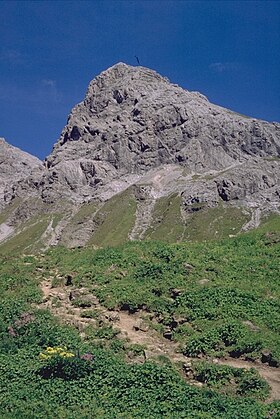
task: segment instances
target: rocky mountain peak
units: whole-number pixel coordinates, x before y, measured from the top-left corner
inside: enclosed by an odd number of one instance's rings
[[[243,116],[210,103],[205,96],[197,92],[189,92],[172,83],[152,70],[140,66],[135,67],[120,62],[102,73],[90,82],[84,101],[73,108],[66,125],[50,156],[45,160],[48,170],[46,183],[52,185],[48,190],[55,188],[59,185],[63,185],[63,194],[67,191],[73,196],[78,192],[77,196],[93,196],[99,187],[121,176],[142,175],[150,170],[166,164],[179,165],[194,173],[202,173],[212,170],[220,170],[247,161],[254,157],[279,156],[279,124],[272,124]]]
[[[163,77],[155,71],[145,67],[139,66],[131,66],[121,62],[119,62],[106,70],[100,73],[95,79],[90,82],[88,91],[87,95],[92,95],[92,87],[97,86],[101,89],[105,87],[111,88],[116,84],[122,83],[125,87],[125,85],[136,84],[145,82],[149,84],[151,89],[154,82],[155,83],[169,83],[169,80],[165,77]]]
[[[135,67],[118,63],[100,74],[90,82],[85,99],[74,107],[51,154],[45,159],[44,170],[37,159],[15,154],[4,173],[10,173],[14,170],[20,174],[14,183],[2,187],[2,202],[9,203],[16,195],[25,201],[9,221],[12,226],[42,212],[64,213],[55,231],[49,225],[52,239],[56,244],[64,236],[67,244],[84,244],[105,220],[108,213],[108,230],[114,229],[120,220],[118,211],[112,215],[114,204],[110,204],[110,200],[123,195],[131,203],[123,206],[125,214],[131,204],[134,210],[129,210],[130,224],[124,236],[131,239],[142,239],[150,229],[161,223],[165,216],[157,208],[157,203],[162,198],[167,205],[177,205],[175,213],[180,226],[177,241],[187,236],[186,224],[193,213],[204,213],[210,208],[239,208],[245,208],[247,215],[252,213],[252,221],[248,228],[257,225],[263,211],[279,211],[280,191],[280,125],[247,117],[213,104],[201,93],[188,91],[171,82],[154,71],[140,66]],[[92,215],[71,229],[72,217],[87,202],[94,206],[97,216]],[[15,161],[26,163],[26,170],[13,166]],[[172,230],[175,219],[171,220],[166,228]],[[6,144],[0,141],[0,150],[8,149]],[[102,212],[107,201],[109,210]],[[177,197],[174,202],[169,200],[171,195]],[[164,213],[168,214],[169,209],[165,208]],[[37,198],[30,201],[30,196]]]

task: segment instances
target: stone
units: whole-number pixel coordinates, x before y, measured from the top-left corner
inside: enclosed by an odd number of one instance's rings
[[[73,279],[72,275],[68,274],[67,276],[66,274],[66,279],[65,284],[66,286],[70,286],[73,285]]]
[[[181,295],[182,294],[182,290],[177,288],[173,288],[175,289],[171,289],[170,292],[172,298],[175,299]]]
[[[197,387],[202,388],[204,384],[202,382],[196,381],[197,382],[193,382],[192,384]]]
[[[192,364],[189,362],[183,364],[183,368],[185,375],[189,378],[193,378],[193,371]]]
[[[104,312],[104,313],[99,315],[99,320],[106,323],[107,322],[115,322],[120,320],[120,317],[118,312],[116,311],[112,311],[108,312]]]
[[[149,350],[144,350],[144,356],[146,360],[153,359],[155,358],[155,353]]]
[[[241,322],[251,330],[256,332],[260,330],[260,328],[252,323],[252,322],[248,320],[246,321]]]
[[[214,171],[235,164],[237,160],[247,162],[249,156],[278,155],[276,137],[279,145],[279,124],[271,124],[246,118],[211,104],[205,97],[173,85],[165,78],[153,71],[142,67],[132,67],[120,62],[102,73],[90,83],[85,99],[72,110],[67,124],[46,163],[55,186],[59,186],[57,180],[72,190],[73,194],[79,188],[92,188],[93,193],[97,184],[109,182],[114,178],[127,173],[141,173],[164,164],[174,163],[196,170],[204,171],[208,168]],[[218,184],[217,193],[225,200],[235,199],[240,193],[238,184],[234,190],[232,181],[224,179]],[[138,187],[137,194],[141,200],[151,187],[147,185],[144,189]],[[55,169],[56,177],[52,173]]]
[[[72,300],[79,299],[84,296],[84,292],[82,290],[76,289],[75,290],[71,290],[69,294],[69,300],[72,301]]]
[[[149,330],[149,326],[142,320],[140,319],[134,324],[133,328],[137,331],[147,332]]]
[[[270,350],[263,350],[261,353],[262,357],[261,358],[261,362],[264,363],[270,363],[272,359],[272,354]]]
[[[136,355],[130,351],[127,354],[128,360],[129,358],[130,363],[137,364],[143,364],[145,361],[145,356],[143,355]]]
[[[0,138],[0,165],[1,169],[0,178],[0,209],[11,202],[16,196],[17,184],[27,179],[35,173],[35,172],[40,175],[43,170],[43,163],[37,158],[7,143],[4,138]]]
[[[209,279],[205,278],[198,280],[198,284],[201,285],[207,285],[205,284],[209,283]]]
[[[174,318],[174,320],[176,323],[176,325],[181,325],[187,323],[188,323],[188,319],[187,318],[182,316],[177,316],[179,317]]]
[[[194,267],[194,266],[190,264],[185,262],[183,265],[186,270],[189,271],[193,269]]]
[[[167,330],[163,332],[163,337],[169,340],[172,340],[172,330],[170,329]]]

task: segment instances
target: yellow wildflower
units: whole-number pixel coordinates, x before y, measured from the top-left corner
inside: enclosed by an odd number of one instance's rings
[[[61,357],[68,358],[76,356],[71,352],[67,351],[67,348],[65,347],[47,347],[45,351],[40,353],[39,356],[40,359],[43,360],[49,359],[57,355]]]

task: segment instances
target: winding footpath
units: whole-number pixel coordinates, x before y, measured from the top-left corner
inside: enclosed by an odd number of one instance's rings
[[[143,331],[134,326],[141,321],[140,313],[130,314],[125,311],[112,312],[103,307],[95,296],[91,296],[91,310],[95,310],[103,319],[107,319],[110,325],[119,332],[119,336],[128,340],[133,344],[140,344],[146,347],[145,353],[148,359],[162,355],[169,358],[173,362],[182,362],[185,364],[198,359],[186,357],[179,352],[178,344],[159,335],[155,330],[150,329]],[[87,308],[75,307],[70,300],[70,293],[77,291],[70,287],[64,286],[52,287],[52,281],[54,276],[50,276],[48,279],[44,279],[40,284],[43,295],[43,302],[36,307],[48,309],[63,322],[74,326],[79,330],[81,337],[85,337],[84,328],[89,325],[96,326],[97,320],[93,318],[88,318],[83,316],[83,312]],[[247,369],[253,368],[257,370],[261,377],[266,380],[271,389],[269,398],[265,402],[270,402],[274,400],[280,400],[280,369],[271,367],[267,365],[242,360],[233,358],[211,359],[215,364]],[[193,385],[197,385],[197,382],[192,382]]]

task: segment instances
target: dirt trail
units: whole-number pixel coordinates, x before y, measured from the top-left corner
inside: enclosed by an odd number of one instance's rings
[[[140,313],[130,314],[124,311],[113,312],[108,310],[100,304],[97,298],[92,295],[91,302],[92,305],[91,310],[96,310],[103,318],[107,318],[112,328],[119,331],[120,337],[127,338],[131,343],[144,345],[150,353],[150,355],[166,355],[177,361],[182,361],[186,362],[188,358],[179,353],[178,345],[176,343],[160,337],[156,331],[149,329],[148,331],[136,330],[138,324],[141,320]],[[48,308],[54,315],[58,316],[65,322],[75,325],[83,336],[83,330],[85,326],[91,324],[96,326],[96,319],[81,316],[87,308],[76,307],[72,305],[69,296],[72,291],[70,287],[60,287],[52,288],[52,276],[48,279],[42,281],[41,286],[44,298],[42,303],[37,307],[44,308]],[[114,321],[110,321],[112,315],[116,317]]]
[[[177,343],[162,337],[154,330],[150,329],[146,330],[140,330],[141,326],[141,314],[137,313],[133,314],[123,311],[113,312],[108,310],[101,305],[96,297],[91,295],[91,310],[94,310],[111,324],[114,329],[119,331],[120,337],[127,338],[131,343],[144,345],[146,347],[145,354],[146,358],[152,358],[161,355],[168,357],[171,361],[187,363],[198,359],[186,357],[179,352],[179,348]],[[69,297],[73,291],[73,287],[60,287],[52,288],[52,275],[49,278],[42,281],[41,286],[44,298],[42,303],[37,306],[40,308],[48,308],[52,313],[60,318],[65,323],[74,325],[80,332],[81,336],[85,337],[84,328],[89,325],[97,326],[97,319],[84,317],[82,315],[86,308],[76,307],[72,305]],[[248,369],[253,368],[257,370],[262,378],[266,380],[271,387],[270,398],[266,401],[280,400],[280,369],[267,366],[267,365],[231,358],[213,359],[212,362],[221,365],[227,365],[232,367]]]
[[[221,365],[227,365],[235,368],[239,368],[248,369],[253,368],[257,370],[261,377],[267,381],[271,388],[269,399],[265,400],[268,402],[275,400],[280,400],[280,372],[279,368],[272,367],[262,364],[257,364],[253,362],[245,361],[238,359],[230,358],[225,359],[215,359],[214,362]]]

